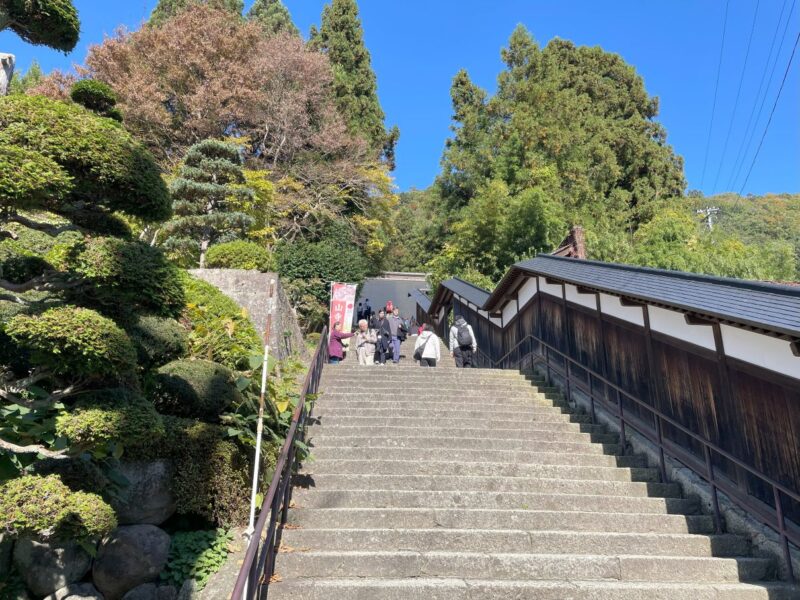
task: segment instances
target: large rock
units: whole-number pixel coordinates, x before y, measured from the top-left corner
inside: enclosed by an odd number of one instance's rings
[[[158,586],[154,583],[147,583],[135,587],[124,595],[123,600],[157,600]]]
[[[8,534],[0,533],[0,575],[4,575],[9,572],[11,564],[11,558],[13,547],[13,541]]]
[[[72,584],[58,590],[54,593],[43,600],[104,600],[102,594],[90,583],[82,583],[80,584]]]
[[[131,525],[117,528],[101,543],[95,562],[93,570],[94,583],[107,600],[119,600],[128,592],[141,584],[155,582],[167,561],[170,544],[170,537],[166,532],[152,525]]]
[[[171,467],[169,462],[163,460],[148,463],[142,462],[120,464],[120,471],[130,483],[122,491],[119,498],[110,502],[117,513],[118,521],[121,525],[134,524],[146,524],[159,525],[167,520],[175,512],[176,506],[174,495],[171,488]]]
[[[15,55],[4,53],[0,53],[0,96],[3,96],[7,94],[9,84],[14,73],[15,59]]]
[[[14,564],[32,593],[38,597],[43,597],[51,594],[69,584],[80,581],[89,570],[91,565],[91,557],[82,547],[75,542],[42,543],[29,538],[22,537],[14,545],[13,558]]]

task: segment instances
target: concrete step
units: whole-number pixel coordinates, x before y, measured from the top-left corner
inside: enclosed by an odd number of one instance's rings
[[[383,435],[387,437],[421,436],[436,437],[442,436],[483,438],[510,437],[521,439],[574,441],[588,436],[597,441],[618,442],[618,434],[609,434],[604,426],[565,422],[538,422],[530,427],[520,427],[513,421],[470,422],[465,420],[448,420],[431,427],[404,423],[402,419],[356,419],[351,425],[349,420],[330,422],[326,419],[323,425],[312,425],[308,430],[310,436],[370,436]]]
[[[608,466],[593,466],[589,467],[565,465],[549,465],[497,462],[466,462],[439,460],[431,460],[423,462],[408,460],[385,460],[381,458],[365,460],[317,459],[305,465],[302,473],[311,474],[369,474],[435,476],[489,476],[509,478],[530,477],[553,479],[653,482],[658,482],[660,478],[658,468],[620,468]]]
[[[528,554],[593,555],[613,556],[624,554],[683,557],[738,557],[750,552],[749,542],[741,536],[729,535],[714,535],[584,532],[458,529],[341,529],[303,529],[285,530],[282,539],[283,546],[296,551],[326,551],[330,552],[359,551],[390,551],[400,549],[421,552],[466,552],[501,553],[511,551]]]
[[[335,396],[327,395],[317,404],[324,409],[382,409],[394,407],[405,410],[426,410],[432,408],[455,411],[464,410],[476,410],[507,409],[530,410],[537,412],[560,412],[562,407],[556,407],[550,400],[540,400],[536,398],[488,398],[458,399],[454,400],[440,395],[429,396],[422,400],[415,397],[408,397],[393,395],[386,397],[357,397]]]
[[[534,450],[542,452],[570,453],[570,452],[606,454],[622,454],[622,449],[619,444],[609,443],[593,443],[587,434],[585,441],[546,441],[529,438],[478,439],[469,437],[444,437],[407,436],[394,438],[378,437],[325,435],[312,437],[311,441],[314,448],[329,447],[361,447],[374,449],[385,448],[417,448],[440,449],[444,452],[456,448],[467,449],[500,450],[512,451],[517,450]]]
[[[465,408],[452,410],[432,405],[425,409],[408,409],[401,406],[389,406],[374,408],[333,408],[320,404],[320,412],[316,415],[321,418],[344,417],[397,417],[411,420],[416,419],[443,419],[455,417],[462,419],[505,420],[534,421],[543,416],[553,416],[560,417],[563,413],[559,409],[548,407],[543,408],[520,406],[510,406],[494,410],[490,409],[475,409]]]
[[[370,449],[360,446],[338,445],[340,446],[314,446],[313,451],[313,461],[306,464],[313,466],[314,461],[331,460],[368,460],[374,457],[384,460],[414,461],[420,464],[438,457],[451,461],[459,461],[469,465],[484,463],[493,463],[504,462],[526,466],[553,465],[562,465],[600,467],[647,467],[647,459],[641,455],[628,455],[624,456],[606,455],[592,447],[585,451],[581,448],[575,449],[571,452],[563,454],[541,451],[535,449],[512,451],[497,449],[449,448],[445,446],[427,448],[407,447],[382,447],[378,456]],[[431,453],[432,449],[441,451],[441,454]]]
[[[362,577],[405,578],[418,578],[435,574],[439,577],[455,578],[467,573],[479,573],[484,577],[499,580],[580,580],[660,582],[685,583],[733,583],[759,581],[772,574],[773,564],[770,560],[759,558],[734,558],[686,557],[648,555],[571,555],[524,553],[437,552],[427,550],[423,552],[404,551],[384,552],[354,551],[320,551],[285,553],[278,556],[281,577],[303,578]]]
[[[706,534],[714,532],[713,517],[705,515],[683,515],[632,513],[570,512],[538,510],[519,510],[446,508],[438,509],[426,508],[341,508],[293,509],[290,513],[290,522],[299,527],[312,528],[377,529],[381,528],[402,529],[514,529],[528,531],[548,530],[555,531],[582,531],[628,533],[685,533]]]
[[[516,581],[479,579],[481,573],[470,569],[461,574],[473,578],[437,578],[433,577],[389,579],[371,578],[323,578],[286,581],[270,586],[271,600],[461,600],[703,600],[798,600],[794,587],[779,583],[767,584],[701,584],[693,583],[594,581]]]
[[[529,510],[559,510],[564,511],[646,513],[657,514],[699,514],[699,502],[695,499],[607,496],[585,494],[569,494],[506,492],[498,494],[490,491],[417,491],[372,489],[368,490],[328,489],[305,490],[299,487],[294,494],[295,506],[303,508],[417,508],[423,507],[438,508],[475,508]]]
[[[331,410],[320,414],[314,413],[311,424],[318,424],[348,426],[363,425],[392,425],[409,427],[422,426],[428,427],[435,426],[448,426],[477,427],[485,429],[487,423],[495,423],[499,426],[522,428],[537,424],[564,423],[584,423],[589,424],[590,419],[588,415],[576,415],[554,411],[534,413],[522,413],[518,416],[506,413],[499,413],[495,416],[477,417],[469,416],[469,411],[453,411],[439,416],[432,410],[429,417],[421,416],[405,416],[387,411],[386,414],[370,414],[360,415],[355,411],[335,411]],[[420,411],[419,415],[424,415],[424,411]]]
[[[297,478],[299,485],[320,490],[332,489],[365,490],[379,489],[386,490],[422,491],[514,492],[566,494],[587,494],[601,496],[677,498],[681,496],[680,486],[673,483],[644,483],[621,481],[551,479],[526,477],[466,476],[452,476],[438,475],[432,476],[368,474],[315,474]]]

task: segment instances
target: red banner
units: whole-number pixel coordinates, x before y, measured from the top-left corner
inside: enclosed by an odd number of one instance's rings
[[[356,298],[357,285],[353,284],[337,283],[332,283],[331,288],[330,317],[329,328],[332,332],[336,321],[341,323],[343,332],[349,333],[352,329],[353,315]]]

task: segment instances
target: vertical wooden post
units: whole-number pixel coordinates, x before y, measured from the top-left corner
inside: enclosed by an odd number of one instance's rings
[[[649,306],[644,303],[643,308],[649,376],[648,383],[648,390],[650,397],[651,406],[661,411],[664,404],[656,366],[650,318]],[[659,466],[661,473],[662,482],[667,483],[667,476],[663,444],[663,425],[660,417],[655,417],[654,427],[656,431],[659,448]]]

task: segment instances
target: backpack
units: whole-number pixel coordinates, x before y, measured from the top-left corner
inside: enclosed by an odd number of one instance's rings
[[[472,346],[473,342],[473,339],[467,324],[463,324],[465,325],[458,326],[457,331],[456,339],[459,346]]]

